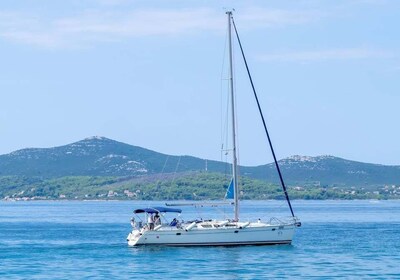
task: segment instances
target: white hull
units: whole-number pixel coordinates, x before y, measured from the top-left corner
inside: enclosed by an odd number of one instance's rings
[[[160,227],[155,230],[150,230],[146,228],[139,230],[134,230],[129,234],[127,238],[129,246],[149,245],[178,246],[218,246],[241,245],[262,245],[285,244],[291,244],[295,230],[295,224],[273,225],[261,223],[236,223],[220,227],[209,226],[204,228],[205,223],[201,223],[188,230],[188,226],[180,228],[172,227],[166,225]]]

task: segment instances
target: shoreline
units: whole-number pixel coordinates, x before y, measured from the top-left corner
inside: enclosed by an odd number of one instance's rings
[[[225,200],[178,200],[180,199],[174,200],[175,199],[169,200],[142,200],[134,199],[136,200],[122,199],[1,199],[0,202],[34,202],[36,201],[41,202],[45,201],[54,202],[142,202],[140,201],[147,202],[164,202],[168,201],[191,202],[202,202],[206,203],[211,202],[220,202]],[[372,198],[368,198],[362,199],[358,198],[350,199],[331,199],[333,198],[325,199],[301,199],[297,198],[295,199],[291,199],[291,201],[377,201],[375,202],[384,201],[400,201],[400,198],[390,198],[386,199]],[[245,199],[240,202],[247,201],[284,201],[284,199]]]

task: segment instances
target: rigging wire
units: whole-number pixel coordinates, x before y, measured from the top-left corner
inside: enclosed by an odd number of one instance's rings
[[[236,184],[238,191],[238,196],[240,196],[240,188],[239,188],[241,180],[240,173],[240,150],[239,135],[238,122],[238,118],[237,116],[239,115],[237,103],[239,102],[234,102],[235,110],[236,114],[234,116],[235,129],[236,135],[234,135],[236,142],[236,157],[237,163],[236,168],[237,180]],[[236,62],[235,51],[235,46],[236,45],[232,44],[232,53],[233,59],[232,57],[233,63],[232,61],[233,75],[233,87],[234,99],[237,100],[237,90],[236,67],[235,60]],[[241,207],[239,203],[237,207]]]
[[[295,217],[291,204],[285,183],[284,182],[276,157],[272,144],[266,124],[262,111],[258,98],[252,78],[249,69],[245,55],[243,49],[238,33],[233,17],[231,16],[232,21],[241,52],[246,68],[247,72],[253,91],[259,111],[263,124],[266,134],[271,151],[273,156],[276,168],[277,169],[280,180],[282,187],[284,193],[289,207],[291,212],[292,216]]]
[[[168,154],[164,163],[164,165],[161,172],[161,175],[163,175],[165,169],[170,156]]]
[[[167,165],[167,163],[169,159],[170,156],[168,154],[167,156],[162,169],[161,174],[159,174],[158,179],[156,182],[157,189],[159,189],[161,184],[161,180],[163,179],[164,172]]]
[[[175,170],[173,174],[173,177],[171,181],[171,186],[172,186],[175,180],[176,176],[179,166],[181,160],[181,156],[179,156]]]
[[[226,93],[224,93],[224,82],[228,80],[225,76],[224,69],[225,71],[225,61],[227,49],[228,41],[228,27],[226,30],[224,49],[223,60],[221,71],[221,82],[220,86],[221,102],[221,161],[225,163],[224,168],[224,175],[227,179],[228,174],[228,170],[232,170],[231,169],[228,163],[229,146],[228,139],[229,139],[228,135],[229,129],[228,130],[229,121],[228,123],[229,117],[229,106],[230,102],[229,85],[226,89]],[[226,101],[224,104],[224,96],[226,96]],[[233,172],[229,172],[230,176]]]
[[[224,118],[223,111],[224,113],[223,105],[224,107],[223,96],[224,98],[223,89],[224,74],[225,62],[226,51],[227,39],[227,35],[226,33],[225,40],[224,49],[223,53],[220,80],[220,128],[221,137],[220,141],[221,145],[221,161],[223,161],[224,145],[224,133],[225,129],[224,125]]]

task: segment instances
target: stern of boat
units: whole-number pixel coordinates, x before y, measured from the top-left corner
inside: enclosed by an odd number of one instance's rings
[[[142,235],[140,231],[138,230],[131,230],[133,231],[129,233],[127,237],[128,245],[131,246],[135,246],[139,240]]]

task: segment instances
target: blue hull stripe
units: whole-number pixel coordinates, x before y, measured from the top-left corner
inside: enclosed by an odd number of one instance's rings
[[[282,240],[280,241],[260,241],[232,242],[214,242],[194,243],[154,243],[136,244],[136,246],[143,246],[147,245],[162,246],[228,246],[249,245],[273,245],[286,244],[290,244],[292,240]]]

